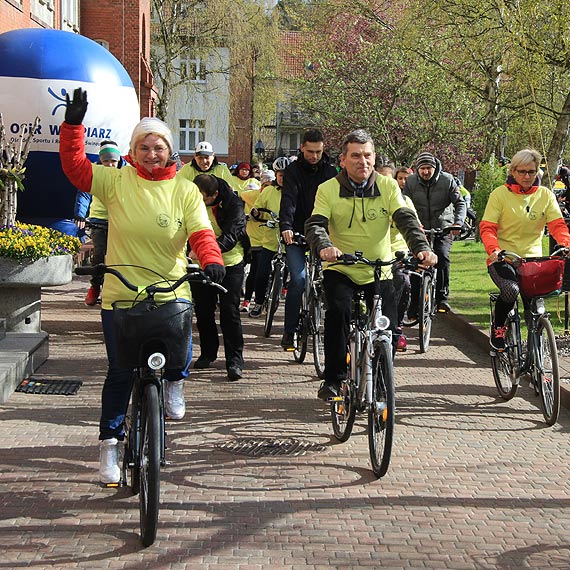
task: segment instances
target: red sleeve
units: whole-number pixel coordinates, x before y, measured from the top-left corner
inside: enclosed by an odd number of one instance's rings
[[[479,229],[480,236],[483,243],[486,251],[489,256],[495,251],[501,251],[497,236],[498,224],[490,222],[484,220],[480,222]]]
[[[220,249],[214,233],[211,229],[204,229],[192,233],[189,238],[190,247],[196,254],[200,263],[203,268],[210,264],[215,264],[224,265]]]
[[[563,218],[558,218],[548,223],[547,225],[549,232],[559,245],[566,247],[570,247],[570,234],[567,226]]]
[[[61,126],[60,133],[60,142],[59,151],[63,170],[70,182],[79,190],[85,192],[90,192],[92,184],[93,173],[92,164],[85,154],[85,147],[84,142],[85,130],[83,125],[70,125],[64,122]]]

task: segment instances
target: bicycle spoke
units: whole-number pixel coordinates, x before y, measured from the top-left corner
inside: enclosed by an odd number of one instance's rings
[[[557,421],[559,413],[560,403],[560,385],[558,356],[555,338],[551,323],[547,318],[543,317],[540,323],[535,346],[536,352],[534,356],[536,368],[535,380],[538,384],[542,412],[546,423],[551,426]]]

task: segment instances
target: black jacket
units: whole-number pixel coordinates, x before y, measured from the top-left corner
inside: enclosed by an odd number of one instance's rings
[[[237,243],[241,243],[244,250],[244,259],[247,261],[251,247],[249,238],[246,232],[246,221],[243,204],[242,200],[235,194],[227,182],[221,178],[215,177],[218,182],[218,195],[212,207],[213,214],[222,233],[217,239],[218,244],[222,253],[229,251],[235,247]]]
[[[316,165],[312,165],[305,160],[301,151],[297,159],[285,169],[279,216],[281,232],[289,230],[303,234],[305,221],[312,215],[317,188],[321,184],[337,175],[337,169],[330,164],[328,156],[324,154],[321,159]]]

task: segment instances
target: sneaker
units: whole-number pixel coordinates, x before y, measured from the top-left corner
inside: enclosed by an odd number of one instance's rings
[[[231,381],[236,381],[242,378],[243,376],[243,372],[241,368],[237,365],[232,365],[228,367],[227,372],[228,379]]]
[[[121,474],[119,463],[119,443],[116,437],[100,441],[99,481],[104,484],[117,484],[120,482]]]
[[[293,333],[289,333],[285,332],[282,337],[281,342],[281,347],[286,351],[291,351],[295,350],[294,335]]]
[[[211,359],[208,357],[201,355],[196,361],[194,364],[193,368],[196,369],[205,369],[210,368],[211,363],[216,359]]]
[[[185,403],[183,390],[184,386],[184,380],[175,381],[170,381],[166,382],[166,408],[165,412],[168,417],[173,420],[179,420],[183,418],[185,414]]]
[[[245,300],[241,303],[240,308],[240,312],[248,312],[250,302],[246,300]]]
[[[507,326],[497,327],[493,325],[491,331],[490,346],[497,351],[500,352],[504,351],[505,347],[505,337],[507,329]]]
[[[442,300],[438,302],[437,307],[437,312],[440,313],[447,313],[451,311],[451,308],[447,300]]]
[[[397,345],[397,351],[400,352],[405,352],[407,349],[407,340],[405,336],[406,335],[400,334]]]
[[[262,312],[262,305],[256,303],[250,311],[249,314],[250,317],[257,318],[261,316]]]
[[[322,400],[327,401],[337,396],[338,395],[339,389],[334,385],[323,381],[318,391],[317,397]]]
[[[96,305],[99,298],[100,292],[100,287],[98,286],[91,286],[88,291],[84,300],[85,305],[90,306],[94,306]]]

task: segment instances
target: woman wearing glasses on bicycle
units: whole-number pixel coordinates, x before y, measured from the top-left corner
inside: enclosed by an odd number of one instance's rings
[[[131,138],[128,165],[120,170],[92,164],[85,155],[83,119],[87,111],[87,93],[80,88],[74,91],[72,101],[67,94],[67,107],[60,135],[60,156],[64,172],[74,186],[99,198],[106,205],[109,215],[109,235],[106,263],[110,265],[124,264],[121,271],[129,281],[142,287],[164,279],[171,282],[185,275],[187,266],[186,245],[188,241],[205,271],[214,281],[220,282],[225,274],[222,258],[201,194],[195,184],[176,175],[176,163],[170,160],[173,150],[173,137],[166,124],[156,118],[143,118],[135,128]],[[120,349],[114,342],[112,302],[119,300],[134,300],[136,294],[129,291],[115,278],[109,277],[104,280],[102,295],[102,322],[109,365],[103,389],[99,439],[101,443],[99,475],[101,483],[117,483],[120,478],[118,442],[124,438],[123,423],[131,391],[132,370],[118,367],[116,355]],[[166,370],[166,413],[172,419],[181,419],[185,412],[183,380],[188,374],[191,357],[191,342],[184,370]],[[190,289],[187,283],[177,290],[177,297],[191,300]]]
[[[495,320],[492,324],[490,343],[492,348],[498,351],[504,350],[505,346],[506,318],[516,302],[519,291],[519,285],[515,268],[507,262],[498,260],[498,254],[503,250],[511,251],[524,258],[542,256],[542,239],[545,225],[558,244],[566,247],[570,246],[570,236],[554,193],[540,184],[538,176],[541,156],[535,149],[525,149],[516,153],[511,160],[506,183],[491,192],[480,226],[481,239],[489,256],[487,263],[490,277],[500,290],[500,294],[495,306]]]

